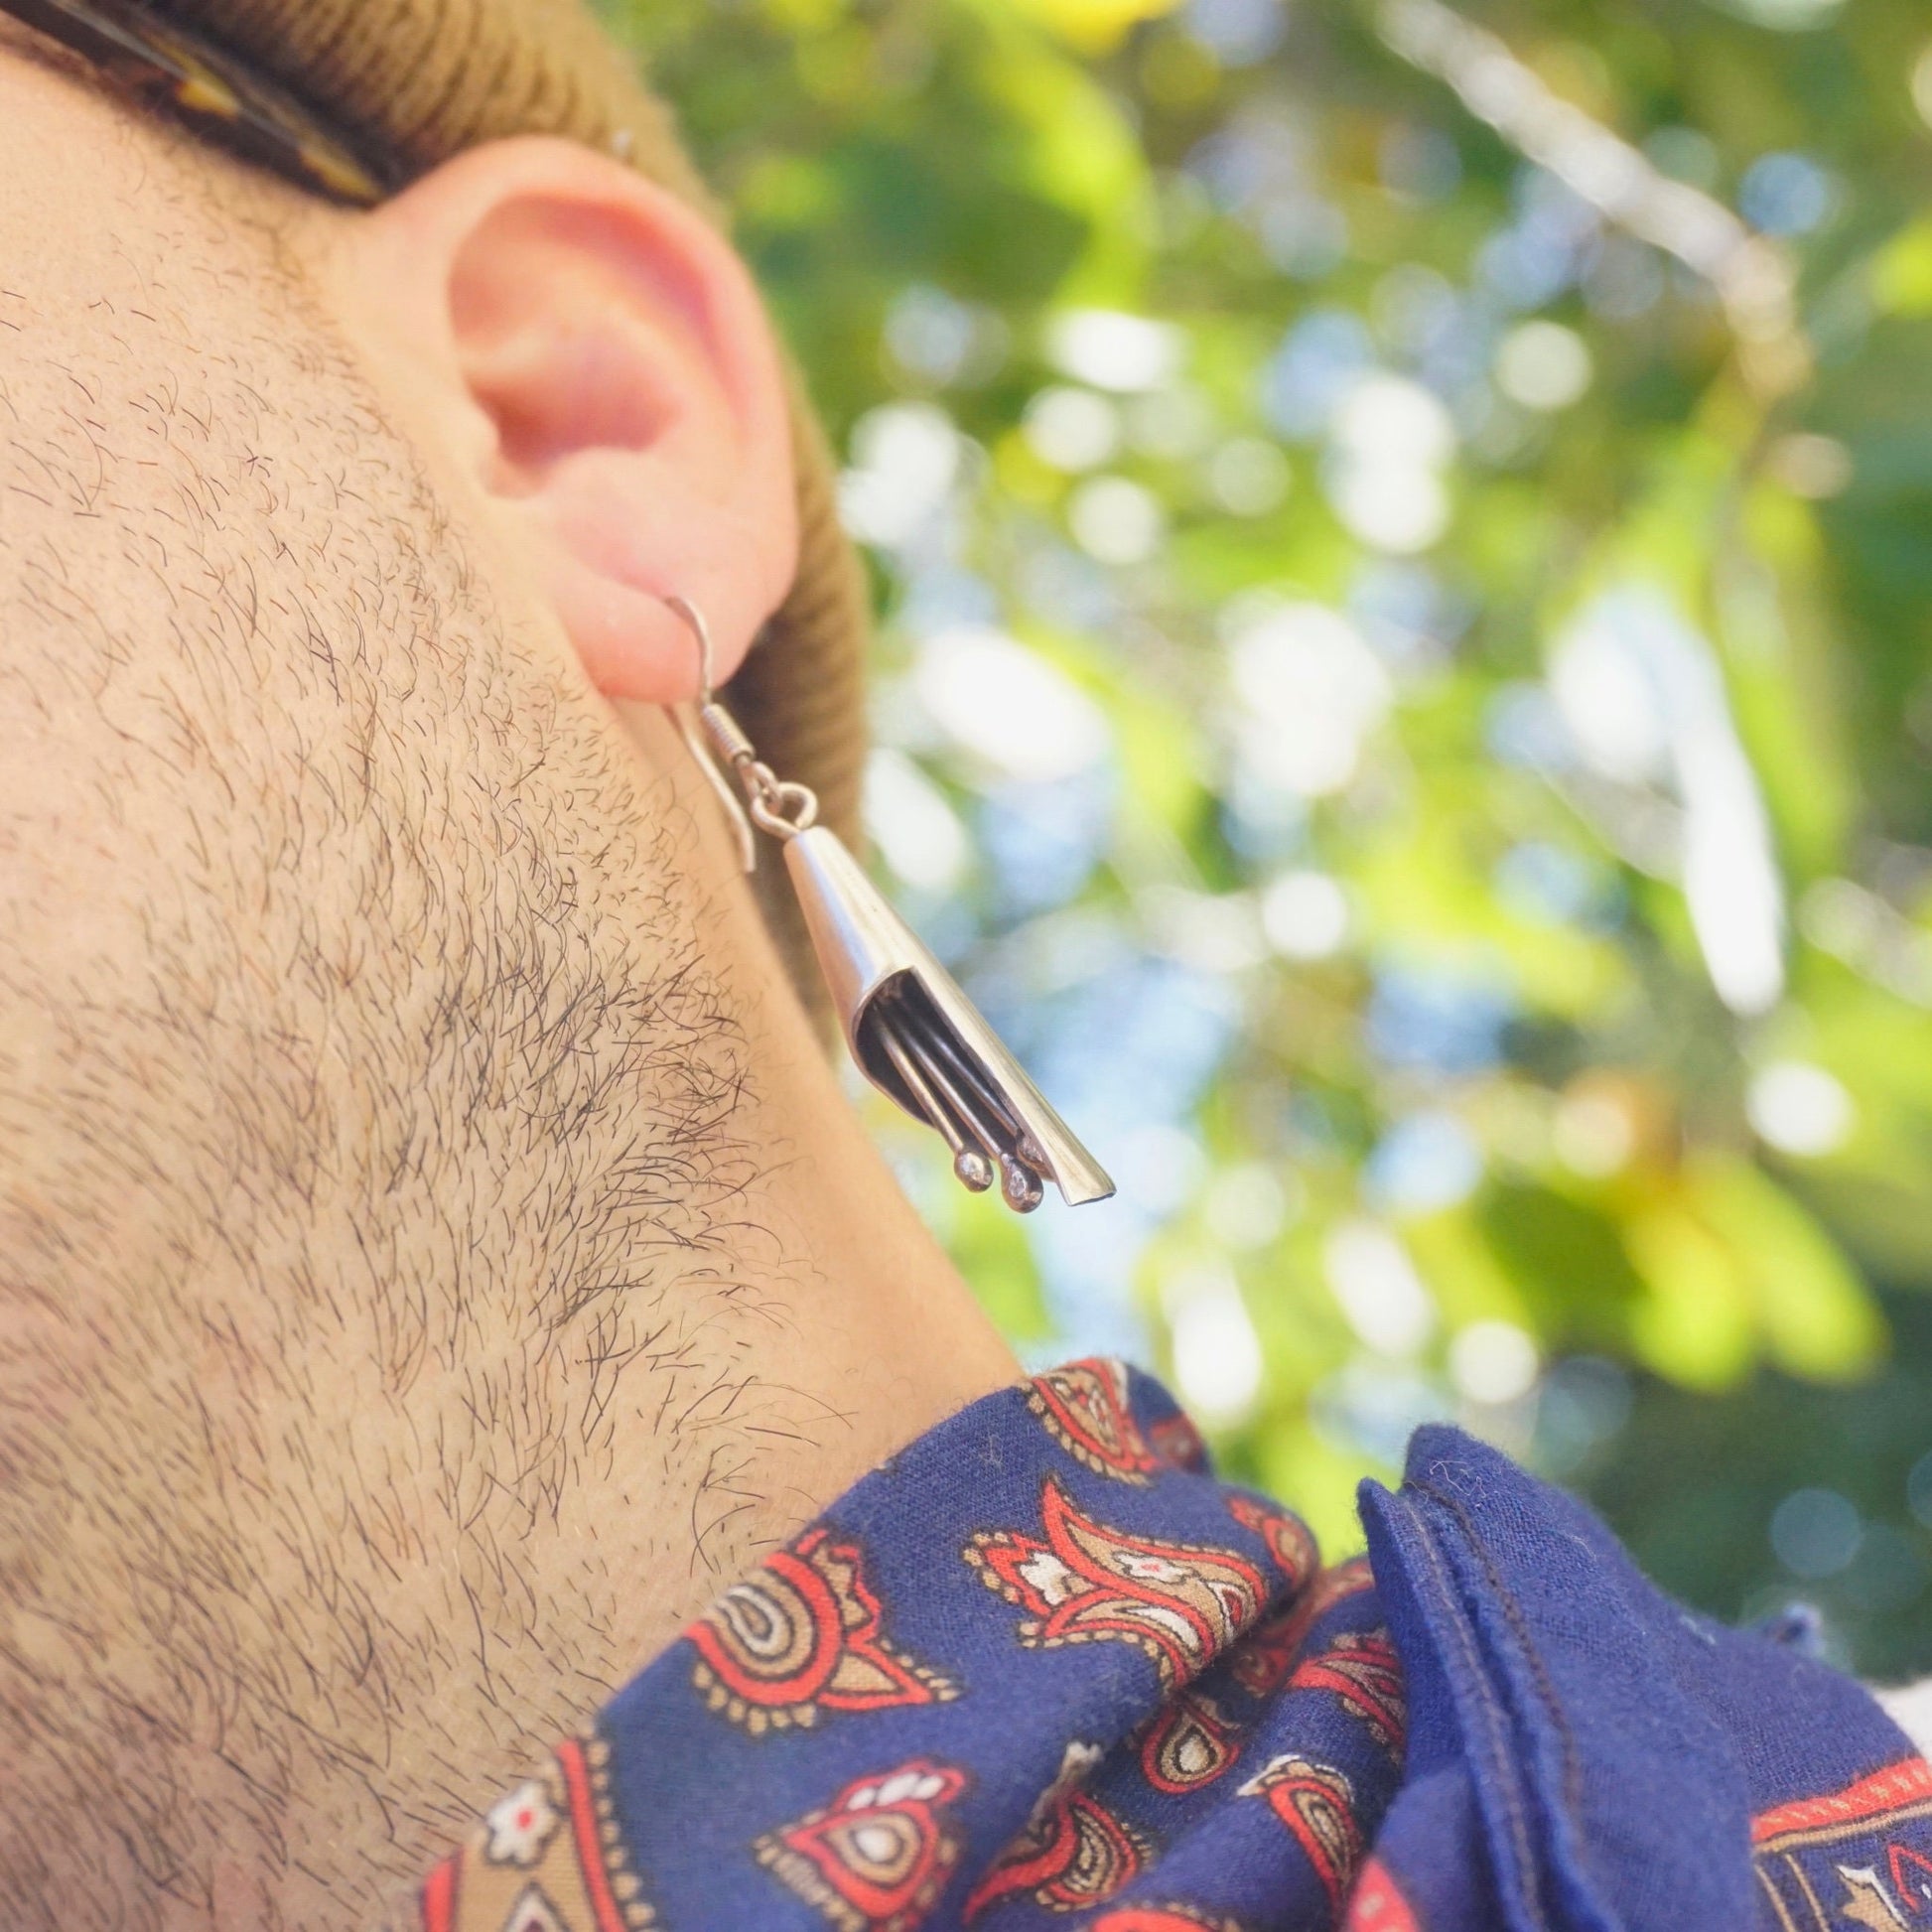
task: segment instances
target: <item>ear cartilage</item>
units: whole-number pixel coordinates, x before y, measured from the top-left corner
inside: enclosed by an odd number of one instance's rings
[[[1004,1202],[1021,1214],[1038,1207],[1049,1178],[1070,1206],[1111,1196],[1114,1183],[1050,1106],[951,976],[885,899],[835,832],[816,824],[818,800],[807,786],[777,778],[713,689],[713,653],[708,628],[694,605],[675,597],[664,600],[686,622],[699,642],[700,672],[696,728],[672,708],[680,734],[728,810],[748,872],[755,862],[754,826],[781,842],[788,872],[849,1049],[862,1072],[907,1114],[939,1132],[952,1153],[955,1175],[973,1192],[990,1189],[997,1171]],[[722,759],[745,794],[741,804],[721,766]]]

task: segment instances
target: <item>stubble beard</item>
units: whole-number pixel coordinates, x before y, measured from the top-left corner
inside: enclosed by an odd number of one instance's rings
[[[752,1068],[732,998],[695,943],[685,826],[551,644],[517,626],[274,246],[185,213],[103,251],[96,309],[13,294],[0,338],[0,1892],[12,1926],[374,1925],[497,1786],[588,1712],[767,1534],[765,1443],[819,1427],[816,1407],[759,1369],[791,1316],[798,1265],[759,1217]],[[260,301],[253,326],[208,341],[200,305],[243,276]]]

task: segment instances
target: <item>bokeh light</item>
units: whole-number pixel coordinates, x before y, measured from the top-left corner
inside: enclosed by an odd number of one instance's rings
[[[1932,42],[1907,0],[1726,0],[1630,16],[1563,4],[1516,14],[1394,0],[1345,16],[1276,0],[826,3],[607,0],[674,95],[830,422],[881,613],[867,819],[881,876],[1122,1183],[1115,1202],[1020,1223],[954,1189],[934,1149],[883,1107],[873,1118],[915,1196],[1028,1362],[1119,1348],[1172,1377],[1236,1474],[1272,1485],[1346,1550],[1357,1478],[1391,1472],[1416,1423],[1454,1418],[1591,1495],[1665,1584],[1733,1619],[1813,1604],[1827,1651],[1876,1669],[1932,1669],[1923,1605],[1932,1580],[1932,224],[1922,195]]]

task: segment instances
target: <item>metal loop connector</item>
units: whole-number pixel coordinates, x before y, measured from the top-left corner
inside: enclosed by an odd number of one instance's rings
[[[784,842],[811,828],[817,819],[819,806],[816,793],[809,787],[796,781],[780,781],[761,761],[738,767],[747,791],[750,816],[759,829]]]
[[[700,668],[696,727],[679,706],[666,707],[706,778],[724,806],[738,841],[743,869],[749,874],[757,868],[752,826],[786,842],[815,825],[819,808],[816,792],[800,782],[781,780],[757,755],[756,748],[738,720],[713,692],[714,654],[708,623],[694,605],[680,596],[661,600],[684,621],[698,643]],[[746,797],[740,802],[722,766],[735,773]]]

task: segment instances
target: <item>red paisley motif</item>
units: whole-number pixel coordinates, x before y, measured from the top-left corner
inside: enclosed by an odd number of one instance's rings
[[[1341,1770],[1290,1753],[1279,1756],[1240,1789],[1239,1796],[1264,1798],[1298,1843],[1338,1910],[1365,1850],[1361,1833],[1353,1813],[1353,1787]]]
[[[1783,1926],[1819,1927],[1857,1924],[1900,1932],[1932,1922],[1932,1765],[1916,1754],[1870,1772],[1836,1791],[1788,1802],[1752,1817],[1751,1832],[1756,1875]]]
[[[1078,1911],[1104,1902],[1141,1874],[1150,1850],[1142,1836],[1084,1791],[1062,1791],[1003,1855],[965,1902],[964,1917],[969,1924],[987,1909],[1022,1893],[1053,1911]]]
[[[884,1606],[868,1582],[863,1548],[821,1526],[767,1559],[758,1572],[729,1590],[685,1633],[697,1654],[692,1680],[711,1706],[756,1735],[771,1728],[813,1725],[822,1712],[864,1712],[947,1702],[959,1694],[951,1680],[902,1654],[883,1638]]]
[[[660,1923],[628,1856],[610,1783],[611,1743],[594,1730],[558,1746],[549,1766],[511,1791],[492,1807],[468,1845],[432,1872],[420,1895],[420,1932],[650,1932]]]
[[[1362,1720],[1378,1742],[1399,1753],[1403,1746],[1406,1724],[1406,1691],[1399,1660],[1385,1631],[1341,1632],[1321,1654],[1299,1663],[1289,1680],[1291,1690],[1319,1689],[1329,1691]]]
[[[1932,1913],[1932,1861],[1910,1847],[1899,1843],[1887,1845],[1887,1863],[1894,1895],[1905,1902],[1913,1914]]]
[[[1170,1703],[1144,1733],[1139,1754],[1143,1773],[1150,1785],[1165,1794],[1179,1796],[1204,1788],[1230,1769],[1239,1756],[1238,1730],[1209,1697],[1185,1691]]]
[[[967,1790],[966,1773],[949,1766],[917,1758],[887,1772],[848,1783],[827,1805],[757,1841],[753,1849],[759,1863],[842,1932],[908,1932],[923,1921],[958,1862],[962,1842],[950,1822],[948,1807]]]
[[[1143,1486],[1164,1460],[1150,1448],[1131,1410],[1126,1369],[1120,1362],[1103,1358],[1094,1358],[1061,1366],[1035,1377],[1028,1391],[1028,1405],[1062,1449],[1094,1472]]]
[[[1319,1556],[1311,1533],[1298,1517],[1259,1498],[1236,1493],[1227,1498],[1227,1509],[1236,1522],[1263,1538],[1270,1555],[1293,1592],[1302,1590],[1315,1573]]]
[[[569,1739],[558,1746],[555,1756],[565,1784],[570,1821],[585,1885],[595,1916],[597,1932],[621,1932],[628,1918],[643,1924],[654,1923],[654,1915],[639,1902],[638,1913],[627,1912],[619,1902],[616,1886],[626,1863],[616,1822],[613,1797],[606,1781],[611,1752],[608,1740],[594,1735],[588,1745]]]
[[[962,1554],[989,1587],[1029,1613],[1017,1632],[1025,1647],[1046,1649],[1090,1641],[1123,1641],[1142,1649],[1157,1664],[1165,1692],[1190,1680],[1253,1623],[1270,1591],[1260,1569],[1233,1550],[1164,1541],[1110,1528],[1086,1516],[1050,1475],[1041,1487],[1041,1537],[1017,1530],[978,1533]]]

